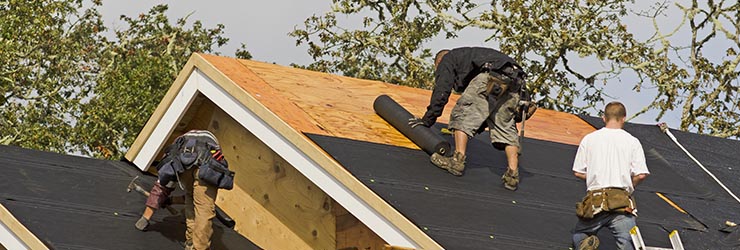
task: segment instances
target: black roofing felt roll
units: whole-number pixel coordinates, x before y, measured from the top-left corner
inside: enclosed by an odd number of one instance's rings
[[[436,152],[443,155],[447,155],[451,154],[449,141],[447,141],[438,134],[433,132],[430,128],[423,126],[418,126],[411,128],[408,124],[409,119],[413,118],[414,116],[390,97],[386,95],[380,95],[375,100],[373,106],[376,113],[427,153],[431,155]]]

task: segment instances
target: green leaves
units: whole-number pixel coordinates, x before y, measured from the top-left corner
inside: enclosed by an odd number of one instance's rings
[[[519,61],[529,74],[528,83],[540,107],[576,113],[600,110],[609,94],[604,91],[607,84],[619,84],[639,92],[644,89],[656,90],[657,94],[651,103],[635,114],[640,115],[652,110],[658,111],[657,121],[666,113],[680,111],[683,129],[720,136],[740,136],[740,105],[737,97],[740,42],[737,38],[740,33],[740,3],[725,0],[704,2],[692,0],[692,6],[675,5],[683,12],[683,21],[668,34],[661,32],[658,19],[668,14],[677,15],[668,2],[658,2],[649,10],[630,10],[631,0],[583,1],[517,0],[484,2],[468,0],[413,0],[395,1],[333,0],[333,10],[321,16],[310,16],[302,27],[289,34],[296,38],[297,45],[307,44],[309,53],[316,61],[302,68],[419,87],[432,88],[431,52],[439,49],[429,49],[428,41],[443,34],[447,38],[455,38],[460,31],[471,28],[491,35],[484,41],[499,44],[498,49]],[[656,32],[646,40],[637,39],[623,20],[627,18],[638,19],[654,26]],[[636,75],[636,81],[622,83],[622,76]],[[692,38],[668,39],[689,32]],[[679,33],[684,23],[689,23],[688,32]],[[712,48],[725,55],[713,56]],[[583,60],[594,63],[584,66]]]
[[[94,1],[90,8],[84,8],[81,0],[44,1],[12,1],[8,4],[0,4],[0,82],[0,137],[4,143],[42,150],[83,154],[98,157],[116,159],[121,157],[147,120],[192,52],[209,52],[229,41],[222,36],[224,27],[206,28],[199,21],[189,22],[186,16],[173,22],[166,15],[167,5],[157,5],[147,12],[133,17],[121,16],[128,27],[114,31],[116,37],[110,41],[102,35],[106,29],[96,9],[100,3]],[[250,54],[243,45],[239,52],[245,57]]]
[[[83,9],[81,1],[11,1],[0,10],[0,90],[0,117],[0,136],[13,137],[13,144],[25,147],[42,149],[60,152],[69,152],[67,139],[72,133],[74,122],[74,115],[77,111],[77,105],[95,77],[90,72],[96,69],[97,51],[89,49],[98,47],[103,39],[98,32],[102,22],[98,13],[93,9]]]
[[[430,88],[433,83],[431,79],[432,75],[431,50],[421,46],[442,30],[441,20],[432,13],[424,6],[415,1],[343,1],[333,1],[333,11],[320,16],[310,16],[304,23],[305,29],[296,29],[288,35],[296,38],[297,45],[308,44],[308,53],[317,61],[307,66],[295,66],[324,72],[339,73],[349,76],[383,81],[417,87]],[[338,16],[344,17],[348,14],[371,13],[361,18],[362,29],[350,30],[343,27]]]
[[[200,21],[194,21],[191,28],[187,26],[187,17],[179,19],[173,24],[166,15],[167,5],[156,5],[149,12],[133,17],[122,16],[121,20],[127,22],[128,28],[123,30],[116,30],[116,41],[106,43],[99,61],[102,66],[97,76],[89,101],[81,105],[81,112],[76,129],[77,135],[74,139],[74,148],[86,154],[107,158],[120,158],[151,115],[173,81],[192,53],[197,52],[212,52],[212,49],[226,43],[228,39],[222,36],[224,25],[218,25],[212,29],[204,28]]]

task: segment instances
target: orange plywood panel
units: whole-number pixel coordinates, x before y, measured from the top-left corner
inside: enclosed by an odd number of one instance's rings
[[[281,96],[285,94],[277,90],[256,75],[248,68],[239,63],[237,59],[210,55],[200,55],[236,84],[246,91],[271,111],[283,119],[284,121],[300,131],[328,135],[327,131],[322,130],[320,125],[302,110],[296,106],[296,104]]]
[[[213,64],[219,68],[234,68],[226,73],[231,78],[243,79],[236,82],[250,83],[241,86],[248,92],[270,102],[262,103],[297,130],[309,133],[317,133],[317,129],[324,134],[357,140],[413,148],[417,147],[375,113],[372,106],[376,96],[387,94],[412,113],[418,116],[424,115],[432,91],[369,80],[365,80],[247,60],[226,59],[222,57],[206,56],[207,61],[219,61]],[[551,110],[540,109],[526,124],[526,137],[574,145],[578,144],[584,135],[595,129],[575,115]],[[451,110],[460,95],[453,94],[438,122],[448,123]],[[240,66],[230,65],[239,62]]]
[[[572,114],[550,110],[542,109],[538,109],[534,116],[527,121],[525,129],[525,137],[574,145],[578,145],[583,137],[587,134],[594,131],[596,129],[577,116]]]

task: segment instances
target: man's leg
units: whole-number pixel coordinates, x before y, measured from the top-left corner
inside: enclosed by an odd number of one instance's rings
[[[518,94],[512,93],[508,93],[495,102],[491,102],[491,110],[496,110],[489,115],[487,122],[490,129],[491,141],[495,148],[500,150],[504,150],[507,158],[507,170],[501,178],[505,188],[513,191],[517,189],[519,181],[518,164],[519,139],[513,112],[515,111],[519,99]]]
[[[193,197],[195,214],[193,232],[193,245],[195,250],[204,250],[209,248],[211,241],[211,236],[213,232],[212,224],[212,220],[215,216],[215,202],[218,190],[216,187],[207,185],[203,182],[196,178],[193,187]],[[196,168],[194,175],[197,177],[198,170]]]
[[[186,228],[186,244],[188,243],[192,244],[193,240],[193,234],[195,222],[195,213],[193,200],[194,170],[197,167],[192,167],[179,175],[179,179],[186,192],[185,197],[185,206]]]
[[[470,137],[474,136],[477,131],[490,113],[487,98],[486,89],[491,76],[486,73],[481,73],[476,76],[461,95],[451,113],[449,128],[454,131],[455,145],[455,151],[452,157],[443,157],[437,154],[431,156],[431,162],[441,168],[445,169],[452,174],[457,176],[461,176],[464,170],[466,157],[466,147]]]
[[[459,152],[463,155],[465,155],[467,144],[469,139],[467,134],[464,132],[460,130],[455,130],[454,132],[455,148],[455,152]]]
[[[617,245],[617,249],[624,250],[630,250],[635,249],[629,233],[632,228],[636,225],[636,220],[634,216],[630,214],[618,214],[611,220],[608,226],[614,236]]]
[[[573,247],[577,250],[586,249],[595,249],[598,245],[598,238],[595,237],[598,232],[611,217],[612,216],[603,213],[590,220],[586,221],[579,219],[574,228],[572,232]],[[597,245],[589,244],[583,244],[586,243],[594,243]],[[595,238],[596,242],[593,242],[594,238]],[[585,239],[588,242],[584,242]]]
[[[508,169],[518,173],[518,153],[519,147],[517,146],[507,145],[505,148],[505,152],[507,157]]]

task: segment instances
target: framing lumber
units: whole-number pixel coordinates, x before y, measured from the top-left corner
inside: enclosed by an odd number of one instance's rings
[[[27,228],[16,219],[1,203],[0,206],[0,227],[0,231],[6,230],[7,229],[11,235],[5,235],[1,232],[0,233],[0,238],[10,241],[8,242],[0,242],[0,248],[4,248],[5,246],[14,247],[18,247],[35,250],[38,249],[44,250],[49,248]],[[10,237],[7,239],[3,238],[6,236]]]
[[[263,165],[287,169],[292,168],[306,179],[307,183],[294,176],[288,183],[300,183],[308,189],[310,183],[331,197],[329,204],[336,204],[347,209],[363,225],[388,244],[419,249],[442,249],[439,245],[421,230],[358,180],[303,133],[311,133],[411,148],[417,148],[414,144],[374,113],[372,103],[377,95],[388,94],[415,115],[422,115],[429,101],[430,91],[367,80],[356,79],[265,63],[201,54],[193,54],[127,153],[126,158],[145,171],[158,157],[163,147],[179,134],[193,128],[216,129],[211,119],[223,119],[227,116],[238,117],[229,129],[237,132],[226,135],[227,140],[249,134],[263,144],[260,157],[272,157],[272,161]],[[237,183],[235,189],[243,194],[219,201],[222,208],[232,205],[231,210],[248,209],[264,212],[247,218],[246,222],[274,223],[275,230],[291,231],[284,237],[293,237],[307,244],[303,247],[313,248],[314,228],[337,227],[331,223],[314,222],[308,226],[294,222],[284,207],[288,200],[305,196],[307,191],[279,202],[274,200],[274,194],[261,189],[265,184]],[[594,128],[575,115],[541,109],[527,123],[527,137],[575,145]],[[453,95],[438,122],[446,123],[458,96]],[[354,222],[348,218],[329,215],[338,223]],[[308,199],[298,206],[316,206],[318,200]],[[244,151],[232,149],[237,156],[248,158]],[[245,142],[232,142],[238,148],[246,147]],[[269,198],[270,204],[265,205],[264,194]],[[220,117],[216,117],[216,110],[222,111]],[[341,231],[336,231],[335,237],[341,237]],[[237,208],[231,203],[244,205]],[[241,224],[244,232],[247,224]],[[270,207],[274,202],[280,206]],[[325,235],[317,229],[316,234]],[[307,237],[305,231],[313,232]],[[261,178],[269,181],[268,175]]]
[[[336,203],[334,203],[333,206],[332,211],[336,219],[336,249],[352,249],[375,250],[381,250],[387,243],[370,229],[345,209]]]
[[[335,219],[331,212],[332,199],[298,171],[222,110],[215,108],[208,128],[218,138],[231,169],[237,173],[235,180],[235,190],[220,190],[216,203],[237,222],[235,230],[263,248],[270,249],[335,249]]]

